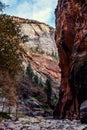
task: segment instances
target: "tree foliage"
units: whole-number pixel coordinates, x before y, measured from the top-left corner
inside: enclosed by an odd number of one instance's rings
[[[39,84],[39,79],[37,75],[34,75],[34,81],[38,86]]]
[[[27,66],[26,73],[29,77],[29,80],[30,78],[32,82],[36,84],[34,85],[37,85],[39,87],[43,87],[43,85],[41,77],[39,79],[37,72],[36,74],[34,73],[32,68],[30,64]]]
[[[10,16],[4,15],[0,15],[0,97],[5,98],[6,100],[5,104],[2,105],[4,109],[4,105],[6,106],[6,105],[9,106],[9,113],[10,111],[10,106],[15,105],[17,102],[17,98],[18,96],[17,97],[18,87],[18,81],[19,77],[17,77],[19,72],[21,72],[22,68],[22,49],[20,45],[21,41],[21,38],[19,34],[20,30],[18,26],[19,25],[16,25]]]
[[[9,6],[7,5],[6,5],[0,1],[0,12],[4,12],[2,11],[7,7]]]
[[[32,68],[30,64],[29,64],[27,68],[26,72],[28,75],[30,79],[32,79],[34,75],[33,69]]]
[[[46,86],[45,91],[47,95],[47,102],[50,106],[51,104],[51,100],[52,90],[52,86],[51,79],[49,77],[46,81]]]
[[[5,8],[5,4],[3,4],[0,0],[0,10],[2,13]]]
[[[14,74],[18,72],[21,68],[21,59],[22,57],[21,58],[22,52],[21,54],[20,40],[19,31],[20,31],[18,27],[13,21],[11,17],[6,15],[0,15],[0,68],[3,68],[7,69],[10,74]]]
[[[16,97],[17,93],[16,88],[17,88],[16,84],[12,79],[9,74],[7,70],[0,70],[0,98],[2,98],[2,102],[3,106],[2,111],[4,111],[5,106],[6,108],[9,107],[10,109],[11,106],[16,104],[17,100],[17,95]]]

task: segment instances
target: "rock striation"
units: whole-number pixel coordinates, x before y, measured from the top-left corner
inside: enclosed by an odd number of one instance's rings
[[[40,103],[43,105],[45,100],[47,100],[46,97],[45,88],[41,87],[37,87],[39,86],[38,83],[35,89],[34,87],[35,85],[33,84],[34,78],[34,76],[33,75],[32,81],[30,81],[28,76],[26,76],[27,68],[30,65],[36,78],[38,77],[40,83],[41,80],[43,86],[45,87],[46,85],[46,80],[50,78],[52,85],[52,93],[51,98],[54,105],[55,105],[55,103],[59,97],[59,92],[61,77],[61,73],[60,68],[58,65],[59,61],[58,56],[58,51],[54,38],[55,33],[55,29],[44,23],[41,23],[37,21],[33,20],[25,19],[16,17],[12,17],[14,22],[15,22],[18,24],[21,31],[20,33],[23,38],[22,40],[21,47],[22,47],[24,52],[23,53],[23,63],[22,61],[24,68],[24,74],[20,84],[21,84],[22,89],[23,89],[21,93],[23,92],[24,95],[31,95],[32,92],[33,94],[33,96],[39,96],[38,98],[42,100]]]
[[[58,52],[55,42],[54,37],[55,33],[55,29],[54,28],[50,26],[45,24],[46,23],[42,23],[34,20],[25,19],[17,17],[13,17],[13,20],[19,24],[20,25],[21,33],[22,36],[27,36],[27,42],[26,40],[25,44],[28,48],[32,48],[36,47],[35,48],[37,47],[42,48],[43,52],[45,53],[52,54],[52,52],[56,53],[58,56]]]
[[[26,48],[22,43],[22,47],[24,50],[23,57],[23,61],[24,71],[25,73],[21,82],[21,85],[25,88],[26,86],[26,89],[31,89],[28,91],[32,91],[33,86],[31,84],[28,78],[28,76],[26,76],[26,69],[28,65],[29,64],[30,64],[33,70],[34,74],[38,76],[39,80],[40,78],[44,87],[46,83],[46,80],[50,77],[52,85],[52,96],[53,96],[52,100],[56,94],[56,97],[59,98],[60,80],[61,82],[61,71],[59,66],[58,65],[58,61],[53,58],[50,56],[44,55],[46,54],[30,53],[28,49],[29,48]],[[43,98],[45,98],[44,94],[42,93]],[[38,93],[40,88],[36,88],[38,89]]]
[[[58,5],[55,11],[56,19],[56,31],[55,38],[59,53],[60,58],[61,76],[61,85],[60,98],[58,103],[55,109],[54,113],[54,117],[57,118],[66,118],[75,119],[79,118],[80,114],[80,106],[86,99],[87,101],[87,94],[86,96],[87,90],[87,47],[87,0],[59,0],[58,3]],[[86,108],[87,110],[87,105]]]
[[[24,39],[25,37],[25,41],[23,41],[24,45],[22,44],[21,44],[24,49],[23,60],[23,65],[26,71],[28,64],[30,64],[35,74],[39,76],[38,77],[42,79],[43,84],[45,84],[48,77],[50,77],[52,81],[52,86],[58,98],[59,92],[59,90],[61,78],[61,73],[60,69],[58,65],[59,61],[59,59],[54,59],[57,58],[58,58],[58,50],[55,41],[54,37],[55,33],[55,29],[52,27],[43,23],[33,20],[25,19],[12,16],[14,22],[18,23],[18,24],[20,27],[21,33],[21,37],[22,35]]]

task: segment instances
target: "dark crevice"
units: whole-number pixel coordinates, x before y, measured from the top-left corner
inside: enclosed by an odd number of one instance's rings
[[[78,87],[77,91],[77,95],[79,106],[80,114],[80,118],[82,123],[87,123],[87,102],[86,104],[87,100],[87,61],[83,64],[82,68],[81,66],[77,72],[76,76],[75,80],[76,78],[76,83]]]

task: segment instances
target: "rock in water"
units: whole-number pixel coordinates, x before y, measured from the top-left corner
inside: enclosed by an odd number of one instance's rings
[[[61,81],[61,85],[60,98],[58,103],[54,111],[54,117],[57,118],[62,118],[77,119],[80,117],[79,114],[80,113],[79,110],[80,105],[86,100],[87,100],[87,0],[68,0],[70,1],[64,0],[59,0],[58,3],[58,5],[55,11],[56,17],[56,33],[55,37],[56,43],[57,44],[60,58],[61,76],[62,80]]]

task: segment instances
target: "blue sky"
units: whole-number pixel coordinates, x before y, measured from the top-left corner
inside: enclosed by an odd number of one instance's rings
[[[58,0],[1,0],[1,2],[2,2],[9,5],[9,7],[5,9],[4,13],[8,13],[7,14],[21,17],[31,19],[38,20],[38,21],[46,23],[54,27],[55,27],[55,17],[54,12],[57,5]]]

